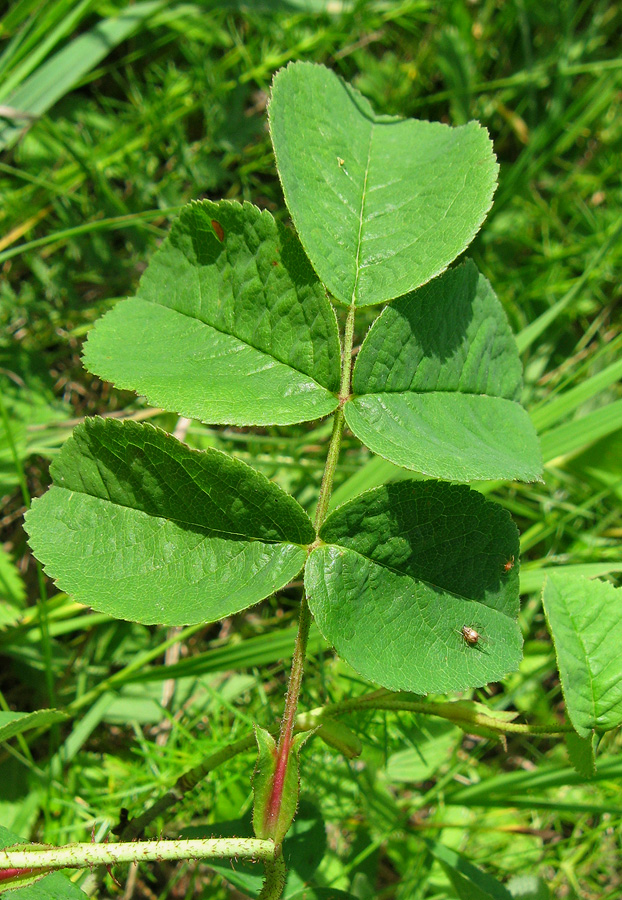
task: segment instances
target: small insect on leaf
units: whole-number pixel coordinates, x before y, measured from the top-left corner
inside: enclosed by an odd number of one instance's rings
[[[513,568],[515,563],[515,559],[514,555],[512,555],[509,560],[503,563],[503,571],[507,573],[508,572]]]
[[[215,234],[219,241],[222,242],[224,241],[224,230],[219,222],[215,220],[211,220],[211,224]]]
[[[461,630],[461,634],[463,638],[466,643],[473,646],[479,643],[481,636],[479,632],[474,628],[470,626],[463,625]]]

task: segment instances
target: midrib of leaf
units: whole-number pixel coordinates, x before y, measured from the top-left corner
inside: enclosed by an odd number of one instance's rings
[[[376,391],[366,392],[362,394],[354,394],[353,399],[360,397],[379,397],[385,394],[396,394],[401,395],[406,394],[423,395],[440,394],[438,395],[451,394],[449,395],[460,394],[466,396],[479,397],[497,400],[507,400],[507,402],[519,404],[521,403],[503,396],[474,391],[462,390],[459,388],[453,388],[441,389],[437,388],[431,389],[419,388],[415,389],[409,388],[404,389],[394,388],[384,388],[382,391]]]
[[[158,519],[173,523],[182,529],[193,528],[198,530],[203,534],[205,539],[212,537],[232,537],[239,538],[248,542],[257,541],[267,544],[295,543],[296,542],[284,539],[271,539],[260,537],[256,537],[234,531],[227,531],[219,529],[209,528],[203,524],[179,519],[173,516],[167,516],[154,514],[129,503],[123,504],[114,501],[109,498],[100,497],[85,491],[78,491],[71,489],[70,494],[80,494],[124,509],[130,509],[154,519]],[[69,490],[61,485],[54,485],[60,490]],[[274,520],[270,519],[273,524],[278,525]]]
[[[319,382],[312,376],[298,368],[289,362],[285,362],[261,349],[245,339],[205,321],[198,316],[189,314],[170,306],[166,306],[148,298],[138,293],[135,298],[143,301],[168,310],[183,317],[195,322],[199,322],[206,327],[210,328],[226,337],[230,337],[253,350],[257,353],[262,355],[266,360],[275,362],[297,372],[303,377],[311,381],[318,386],[319,389],[335,396],[335,392],[331,391]],[[202,290],[198,278],[198,291],[200,300],[202,303]]]
[[[357,244],[355,266],[355,280],[352,295],[351,305],[354,306],[356,301],[359,277],[361,269],[360,264],[360,254],[362,243],[362,237],[364,217],[365,205],[367,194],[367,187],[368,175],[370,166],[374,127],[374,123],[371,123],[368,148],[368,152],[364,178],[359,219],[359,228],[357,240]]]
[[[574,632],[576,638],[582,653],[585,666],[590,694],[591,706],[590,712],[595,720],[597,717],[597,710],[595,686],[595,681],[596,677],[592,667],[589,654],[582,638],[580,629],[576,625],[572,612],[564,601],[565,610]]]

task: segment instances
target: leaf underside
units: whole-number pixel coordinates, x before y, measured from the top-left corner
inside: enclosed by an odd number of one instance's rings
[[[506,316],[488,281],[469,260],[439,276],[436,280],[388,306],[372,326],[359,352],[353,374],[353,399],[345,405],[347,425],[371,451],[398,465],[441,479],[463,481],[503,478],[531,481],[539,478],[542,466],[537,437],[528,415],[519,402],[522,383],[522,367]]]
[[[120,387],[145,395],[151,404],[209,423],[244,425],[288,424],[316,419],[331,413],[338,403],[333,393],[339,388],[340,350],[335,314],[295,235],[276,224],[271,214],[246,203],[204,201],[187,205],[142,277],[136,297],[121,302],[95,325],[84,348],[84,364],[90,371]]]
[[[286,585],[303,567],[306,555],[304,546],[314,539],[314,530],[307,515],[293,498],[246,465],[215,450],[194,451],[153,426],[93,418],[77,428],[52,466],[54,486],[34,504],[25,519],[31,546],[57,585],[80,601],[113,616],[149,624],[188,624],[212,621],[244,609]]]
[[[276,73],[269,110],[271,135],[286,202],[303,245],[319,277],[339,302],[363,306],[391,300],[415,289],[443,271],[471,242],[491,205],[498,169],[487,131],[475,121],[456,129],[439,123],[377,115],[364,97],[327,68],[299,61]]]
[[[305,582],[311,610],[323,635],[349,664],[365,677],[392,690],[407,690],[421,693],[460,690],[493,682],[517,667],[521,656],[522,638],[516,622],[518,611],[518,533],[507,511],[464,486],[430,482],[405,481],[379,487],[338,508],[326,521],[319,534],[326,545],[311,552],[305,572]],[[475,629],[482,638],[470,646],[461,634],[464,625]],[[505,564],[513,558],[516,562],[506,571]]]

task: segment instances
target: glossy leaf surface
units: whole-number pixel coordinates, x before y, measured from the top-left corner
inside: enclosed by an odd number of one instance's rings
[[[518,533],[507,512],[464,486],[430,482],[403,481],[372,490],[332,512],[319,533],[326,545],[312,551],[304,575],[310,607],[323,635],[359,674],[391,690],[408,690],[420,693],[460,690],[498,680],[520,662],[522,641],[516,619],[518,612],[518,564],[506,571],[504,564],[512,558],[518,560]],[[471,645],[462,635],[464,625],[476,630],[481,637]]]
[[[551,574],[547,576],[543,592],[543,603],[554,642],[565,701],[569,717],[578,734],[584,738],[590,737],[593,729],[610,730],[622,724],[622,663],[620,653],[622,642],[622,620],[619,615],[622,591],[605,582],[569,576]]]
[[[344,407],[348,425],[361,441],[373,451],[393,463],[441,479],[463,481],[503,478],[530,481],[539,478],[542,467],[537,437],[528,415],[519,402],[522,385],[522,370],[518,352],[504,312],[488,282],[470,260],[387,307],[373,325],[360,350],[353,373],[353,399]]]
[[[41,499],[35,501],[25,520],[32,548],[56,583],[81,602],[110,615],[144,623],[185,624],[215,620],[252,605],[289,582],[301,570],[306,556],[302,545],[312,542],[315,533],[308,517],[295,500],[250,467],[219,452],[192,450],[153,426],[93,418],[77,428],[52,466],[54,485]]]
[[[400,119],[376,114],[367,100],[327,68],[297,61],[275,75],[269,111],[271,134],[285,198],[303,245],[319,277],[339,302],[362,306],[394,299],[416,288],[438,275],[470,244],[491,205],[498,168],[487,131],[475,121],[456,129],[436,122]]]
[[[337,402],[332,392],[338,390],[340,351],[335,315],[295,235],[278,226],[269,212],[262,212],[248,203],[202,201],[186,207],[142,277],[137,296],[121,302],[95,325],[86,344],[83,361],[90,371],[120,387],[145,395],[151,404],[206,422],[242,425],[289,424],[318,418],[332,412]]]

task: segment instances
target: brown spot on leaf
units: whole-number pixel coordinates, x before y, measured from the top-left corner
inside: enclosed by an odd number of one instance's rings
[[[214,231],[216,235],[220,242],[224,242],[224,231],[220,223],[215,220],[211,220],[211,224]]]

